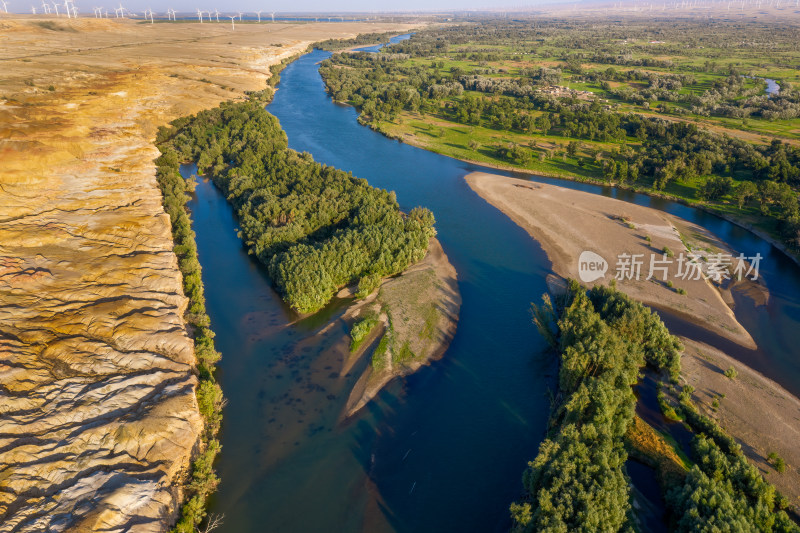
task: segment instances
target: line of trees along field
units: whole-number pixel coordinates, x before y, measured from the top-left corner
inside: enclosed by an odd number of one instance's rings
[[[424,30],[377,53],[339,53],[322,63],[320,70],[329,92],[337,100],[350,103],[360,109],[359,121],[375,125],[396,120],[403,113],[413,113],[470,127],[487,128],[516,134],[515,142],[493,142],[489,147],[471,139],[468,146],[474,153],[490,153],[494,159],[524,168],[534,167],[538,161],[576,160],[581,175],[625,185],[649,187],[656,191],[678,190],[690,183],[689,199],[725,205],[724,210],[761,221],[795,251],[800,250],[800,211],[797,192],[800,187],[800,148],[775,139],[769,144],[756,144],[710,131],[696,124],[664,118],[601,102],[601,96],[623,101],[671,103],[661,110],[667,114],[701,116],[712,114],[708,109],[744,105],[764,124],[772,112],[800,109],[800,93],[785,82],[779,96],[754,95],[764,88],[736,72],[703,83],[704,92],[687,91],[707,69],[717,73],[721,68],[709,63],[687,72],[672,63],[644,65],[668,71],[620,70],[616,65],[590,70],[582,66],[584,60],[617,64],[636,63],[621,49],[613,62],[606,55],[615,47],[554,23],[544,28],[510,24],[488,23],[461,27]],[[577,97],[571,93],[555,93],[548,88],[568,81],[603,86],[594,97]],[[559,65],[525,66],[498,69],[497,64],[536,63],[536,59],[522,59],[525,52],[532,56],[554,53],[562,58]],[[536,139],[544,137],[551,145],[553,137],[565,139],[564,152],[557,154],[537,144]],[[566,34],[583,36],[572,45],[561,42]],[[530,136],[531,142],[518,142],[519,135]],[[613,88],[621,79],[631,86]],[[761,111],[754,110],[754,99],[761,103]],[[542,51],[545,42],[555,50]],[[800,50],[786,50],[800,58]],[[589,43],[598,45],[590,54]],[[723,46],[721,37],[712,44]]]
[[[314,43],[313,48],[322,50],[331,51],[363,46],[380,44],[388,42],[390,38],[394,36],[396,32],[388,33],[366,33],[360,34],[355,37],[348,39],[330,39]]]
[[[164,154],[185,161],[196,161],[200,174],[209,175],[234,207],[239,218],[240,234],[251,251],[268,267],[269,275],[286,302],[302,313],[315,312],[324,306],[342,286],[357,282],[362,293],[376,287],[382,277],[398,274],[425,256],[430,238],[435,235],[433,214],[425,208],[415,208],[405,215],[400,210],[394,194],[371,186],[349,173],[315,162],[309,154],[292,151],[278,120],[263,108],[270,92],[254,94],[245,102],[223,104],[219,107],[173,122],[172,127],[159,130],[158,138]]]
[[[624,438],[634,417],[636,401],[632,388],[644,366],[668,375],[673,383],[679,382],[681,344],[649,309],[611,287],[596,287],[588,291],[572,281],[568,292],[552,304],[547,296],[543,306],[534,308],[534,321],[559,354],[559,390],[551,415],[548,434],[523,477],[526,498],[510,506],[515,533],[538,531],[564,532],[635,531],[626,467],[628,455]],[[714,421],[700,414],[688,398],[691,390],[685,391],[679,407],[696,436],[692,444],[694,465],[678,479],[662,480],[672,530],[686,532],[711,531],[800,531],[782,509],[787,504],[747,461],[738,446]]]

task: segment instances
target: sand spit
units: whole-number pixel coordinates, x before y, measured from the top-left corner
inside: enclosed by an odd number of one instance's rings
[[[271,64],[302,51],[313,41],[365,32],[407,29],[401,24],[239,24],[234,32],[225,24],[142,24],[130,21],[13,16],[0,21],[0,67],[0,259],[0,405],[0,531],[163,531],[172,519],[202,424],[196,404],[193,345],[183,318],[186,305],[167,218],[155,180],[153,139],[158,125],[264,87]]]
[[[395,347],[386,352],[377,366],[370,363],[356,384],[345,407],[344,418],[350,417],[363,407],[373,398],[393,379],[414,373],[421,367],[442,356],[455,335],[461,303],[461,297],[457,282],[457,274],[436,238],[430,240],[427,256],[398,277],[387,280],[374,295],[349,309],[343,318],[351,323],[371,312],[379,315],[382,324],[373,333],[372,338],[363,343],[362,349],[352,355],[345,363],[344,373],[348,372],[359,358],[366,356],[373,357],[375,338],[384,336],[391,328]],[[414,357],[410,360],[398,362],[400,349],[406,342]]]
[[[800,401],[776,383],[725,354],[709,346],[683,338],[686,349],[682,357],[682,374],[685,380],[694,387],[693,400],[703,413],[717,420],[722,427],[739,441],[745,454],[770,482],[776,486],[790,501],[795,508],[800,508],[800,447],[796,446],[800,439]],[[781,475],[766,460],[773,451],[787,462],[786,471]],[[732,367],[737,371],[737,377],[733,380],[725,376],[724,371]]]
[[[726,300],[731,300],[724,290],[705,280],[681,279],[678,275],[678,255],[686,250],[685,241],[695,251],[704,254],[726,251],[726,246],[703,228],[656,210],[580,191],[485,173],[475,172],[465,177],[471,188],[483,198],[506,214],[541,244],[553,264],[553,272],[564,278],[579,279],[578,260],[583,251],[595,252],[607,261],[608,269],[604,277],[585,285],[608,282],[615,277],[618,259],[623,254],[644,254],[640,278],[618,281],[618,288],[641,302],[692,320],[712,332],[748,348],[756,348],[752,338],[736,319]],[[676,255],[667,267],[667,279],[675,284],[670,288],[662,278],[662,271],[654,270],[656,276],[647,282],[651,258],[662,260],[664,246]],[[686,291],[685,296],[677,292],[678,288]]]

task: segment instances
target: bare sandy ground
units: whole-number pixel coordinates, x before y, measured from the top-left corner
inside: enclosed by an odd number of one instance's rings
[[[0,21],[0,298],[4,302],[0,314],[0,531],[50,531],[56,526],[82,530],[163,531],[171,520],[202,424],[196,404],[193,346],[183,318],[186,305],[169,227],[154,176],[154,136],[159,124],[265,87],[269,65],[302,51],[314,40],[354,36],[358,33],[407,29],[402,24],[238,24],[234,33],[228,24],[142,24],[131,21],[5,16]]]
[[[749,348],[756,348],[752,338],[738,322],[719,289],[704,279],[681,279],[678,275],[678,254],[687,251],[681,236],[696,251],[703,254],[726,249],[725,245],[704,229],[679,218],[645,207],[570,189],[484,173],[472,173],[466,177],[468,184],[483,198],[506,214],[540,243],[551,260],[554,272],[564,278],[579,279],[579,257],[583,251],[595,252],[607,261],[608,269],[604,277],[585,285],[591,286],[595,283],[608,283],[617,273],[618,258],[623,255],[643,254],[640,279],[617,280],[617,286],[632,297],[644,303],[690,319],[708,330]],[[663,247],[669,248],[675,255],[667,266],[666,279],[675,285],[672,289],[664,280],[662,271],[654,269],[655,276],[648,282],[651,261],[663,261]],[[675,291],[679,288],[685,289],[686,296]]]
[[[381,367],[377,369],[370,363],[354,387],[344,411],[344,418],[350,417],[362,408],[392,380],[410,374],[443,355],[455,335],[461,303],[461,297],[458,287],[456,270],[449,261],[438,240],[434,238],[430,242],[426,257],[399,276],[385,281],[377,292],[349,310],[344,319],[353,322],[370,312],[379,313],[382,324],[363,344],[361,349],[352,355],[346,363],[342,373],[347,373],[359,358],[373,354],[369,344],[385,333],[390,324],[393,329],[395,351],[386,351]],[[412,360],[401,363],[396,362],[398,349],[406,342],[415,356]]]
[[[800,448],[797,444],[800,440],[800,401],[776,383],[714,348],[683,338],[686,349],[682,358],[682,374],[686,381],[695,388],[693,400],[704,413],[718,420],[721,425],[742,444],[743,451],[765,476],[772,483],[787,497],[796,508],[800,508]],[[774,451],[787,462],[786,471],[780,475],[767,461],[767,456]],[[739,375],[734,379],[730,379],[724,375],[724,371],[733,366]],[[712,405],[716,398],[719,408]]]

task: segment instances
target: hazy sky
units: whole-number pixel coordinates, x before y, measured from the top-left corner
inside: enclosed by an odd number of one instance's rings
[[[198,8],[203,9],[216,9],[228,11],[247,11],[262,10],[290,12],[345,12],[386,11],[439,10],[503,8],[513,3],[508,1],[476,0],[404,0],[398,2],[359,0],[178,0],[122,0],[122,5],[139,13],[149,6],[157,12],[171,8],[181,11],[194,11]],[[119,5],[120,0],[73,0],[82,14],[91,13],[94,6],[103,6],[110,11],[114,7]],[[31,6],[36,6],[38,14],[42,12],[41,4],[43,0],[7,0],[9,11],[20,13],[31,13]],[[62,5],[64,0],[48,0],[49,4],[55,1]],[[517,9],[522,6],[514,4]]]

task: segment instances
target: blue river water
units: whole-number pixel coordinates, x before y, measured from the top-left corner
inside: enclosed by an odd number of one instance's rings
[[[521,492],[521,474],[543,438],[555,368],[551,357],[542,355],[543,342],[530,322],[529,306],[546,291],[545,277],[551,266],[538,244],[510,220],[472,192],[462,177],[471,171],[484,169],[391,140],[357,124],[355,109],[333,103],[325,93],[317,63],[330,54],[315,50],[287,66],[269,111],[279,118],[293,149],[310,152],[317,161],[345,169],[379,187],[394,190],[403,210],[422,204],[434,211],[440,241],[457,271],[463,301],[457,335],[443,358],[408,378],[391,384],[353,420],[339,420],[350,389],[366,363],[342,373],[348,351],[346,327],[336,319],[344,312],[344,302],[334,303],[313,317],[300,320],[281,303],[259,263],[246,253],[235,232],[237,223],[232,210],[211,183],[200,179],[191,206],[209,312],[222,356],[219,375],[227,400],[222,437],[223,452],[217,466],[222,482],[210,512],[225,515],[222,532],[391,532],[505,531],[509,528],[508,506]],[[737,316],[756,339],[760,350],[741,354],[749,363],[796,393],[800,388],[800,365],[797,360],[800,316],[800,269],[783,254],[745,230],[709,214],[678,204],[600,186],[525,176],[661,209],[703,225],[748,255],[762,253],[761,271],[773,293],[768,305],[757,307],[746,297],[737,298]],[[186,165],[185,176],[195,172]]]

